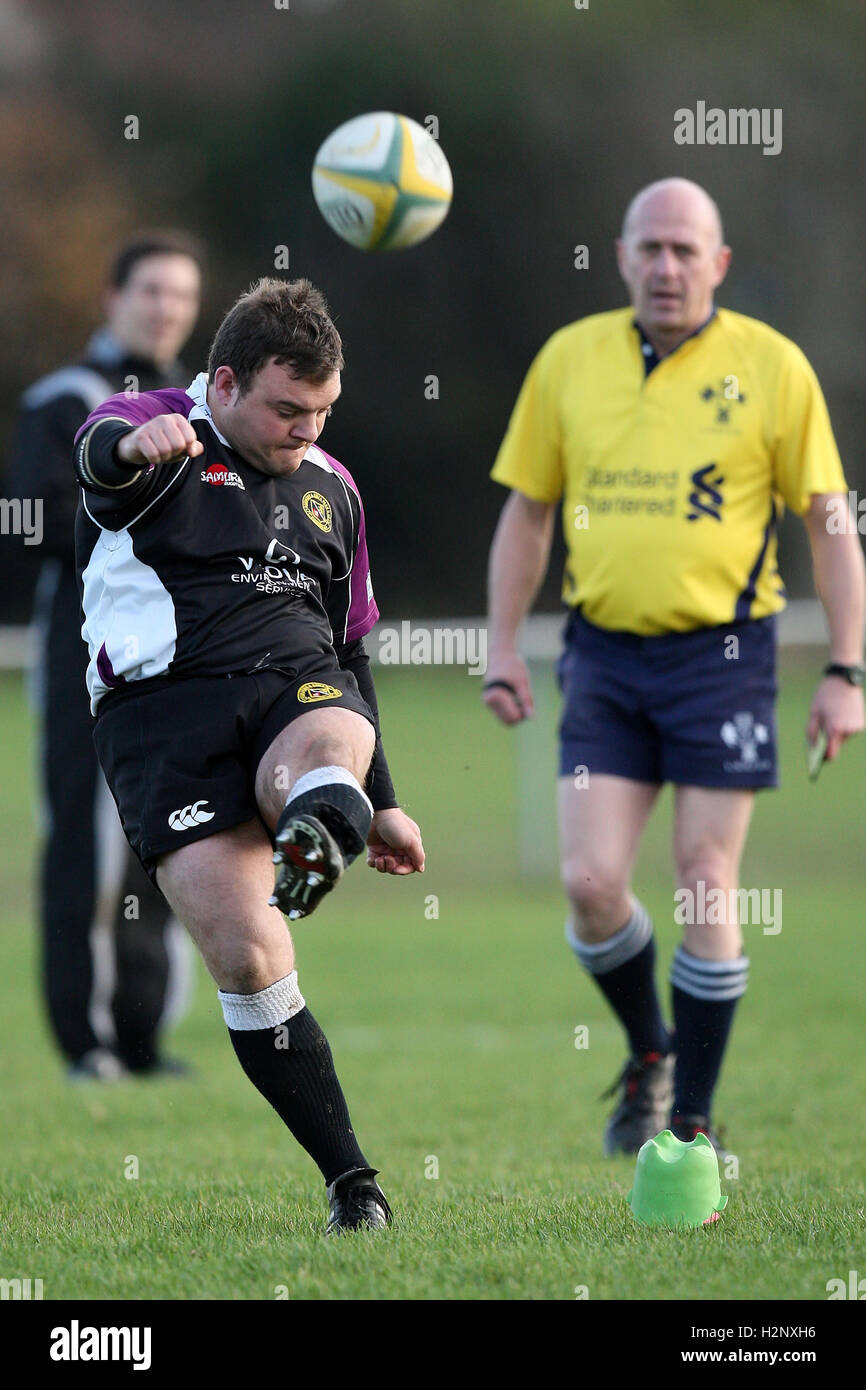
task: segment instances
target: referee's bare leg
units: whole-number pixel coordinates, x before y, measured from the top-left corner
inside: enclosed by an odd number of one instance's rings
[[[387,1203],[377,1201],[372,1169],[357,1143],[326,1039],[299,990],[292,940],[281,912],[267,903],[273,887],[272,844],[260,820],[252,820],[159,857],[157,882],[177,915],[190,932],[220,990],[220,999],[233,1045],[244,1070],[321,1169],[326,1184],[362,1183],[370,1225],[385,1225]],[[256,797],[262,819],[273,833],[288,797],[312,781],[316,795],[333,796],[358,835],[364,823],[359,809],[366,800],[361,788],[374,751],[375,734],[368,720],[346,709],[318,709],[305,712],[281,732],[264,755],[256,772]]]
[[[654,978],[655,948],[651,918],[631,891],[631,875],[642,834],[660,786],[611,775],[591,773],[587,781],[576,784],[571,777],[560,777],[558,792],[562,879],[570,907],[565,936],[583,968],[591,975],[623,1025],[634,1060],[663,1057],[671,1051],[670,1035],[662,1015]]]
[[[742,954],[742,938],[736,920],[708,926],[703,920],[685,924],[683,945],[675,953],[671,974],[674,1035],[671,1041],[661,1011],[654,979],[655,952],[651,919],[630,891],[630,880],[640,838],[659,789],[653,785],[598,774],[589,778],[589,786],[575,787],[570,777],[561,778],[559,798],[563,882],[572,908],[566,934],[575,953],[596,982],[624,1026],[634,1059],[674,1050],[676,1057],[669,1119],[684,1136],[697,1126],[709,1129],[712,1101],[737,1002],[746,989],[748,962]],[[753,801],[750,791],[676,787],[674,851],[678,889],[688,889],[698,907],[711,889],[735,889]]]
[[[560,777],[558,792],[562,880],[571,908],[576,939],[590,946],[602,945],[625,925],[633,910],[630,881],[640,839],[659,791],[658,785],[605,774],[592,774],[579,786],[571,776]]]
[[[749,964],[738,919],[736,890],[739,883],[739,867],[753,808],[754,791],[677,786],[675,792],[674,854],[679,902],[695,909],[687,914],[682,944],[674,955],[670,976],[677,1053],[671,1123],[680,1137],[688,1138],[697,1127],[709,1129],[712,1104],[737,1005],[747,986]]]

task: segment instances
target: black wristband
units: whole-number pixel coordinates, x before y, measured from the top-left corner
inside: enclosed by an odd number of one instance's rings
[[[495,679],[482,684],[482,693],[492,690],[499,689],[505,689],[512,697],[520,712],[521,716],[525,716],[525,708],[521,699],[515,687],[509,682],[503,679]]]
[[[857,687],[862,687],[866,681],[866,667],[858,664],[847,665],[840,663],[830,663],[824,668],[823,675],[828,676],[835,676],[844,679],[851,685]]]

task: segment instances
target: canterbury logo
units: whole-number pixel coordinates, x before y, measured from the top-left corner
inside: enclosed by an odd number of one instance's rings
[[[300,702],[307,703],[330,699],[339,698],[343,692],[328,684],[317,682],[309,682],[302,685],[298,690],[297,697]]]
[[[196,802],[174,811],[168,816],[168,824],[174,831],[180,831],[210,821],[216,813],[201,809],[208,804],[206,800],[200,800]]]

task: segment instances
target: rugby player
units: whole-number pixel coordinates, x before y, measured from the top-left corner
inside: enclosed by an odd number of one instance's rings
[[[622,1023],[630,1055],[614,1089],[621,1096],[605,1132],[606,1153],[631,1152],[668,1124],[683,1141],[702,1131],[723,1151],[712,1121],[712,1101],[737,1004],[747,986],[748,961],[737,912],[700,914],[686,925],[671,968],[673,1035],[664,1020],[655,985],[653,923],[631,889],[632,868],[647,818],[664,782],[675,786],[674,861],[679,902],[736,902],[738,871],[756,790],[776,786],[775,625],[786,598],[777,567],[777,528],[784,504],[804,519],[830,635],[830,657],[812,701],[806,737],[827,736],[826,758],[835,758],[843,741],[863,728],[864,561],[856,534],[831,534],[827,509],[847,500],[847,489],[820,386],[801,350],[766,324],[713,305],[730,260],[717,207],[703,189],[683,179],[665,179],[638,192],[626,213],[616,255],[632,306],[584,318],[554,333],[529,369],[493,470],[493,478],[511,489],[494,537],[489,568],[490,650],[484,699],[497,718],[511,725],[533,713],[529,675],[516,647],[517,632],[546,571],[555,512],[560,504],[568,555],[563,595],[571,610],[558,672],[563,696],[558,796],[562,878],[569,904],[566,938]]]
[[[39,498],[43,509],[43,559],[37,583],[33,620],[37,641],[32,684],[40,727],[40,777],[44,806],[39,882],[43,986],[49,1020],[71,1080],[115,1081],[129,1074],[152,1076],[181,1071],[184,1064],[161,1053],[160,1030],[184,996],[190,953],[186,936],[127,844],[93,747],[92,718],[86,694],[79,593],[76,580],[74,526],[80,490],[68,462],[75,433],[90,411],[107,398],[125,389],[148,391],[183,383],[189,375],[177,358],[195,324],[200,302],[201,248],[186,232],[161,230],[139,232],[116,249],[104,297],[105,319],[78,360],[54,371],[28,388],[21,400],[12,460],[13,485],[18,495]]]
[[[241,297],[216,331],[207,369],[186,388],[111,399],[91,415],[76,440],[75,468],[83,490],[76,535],[96,748],[130,843],[192,936],[217,984],[230,1039],[243,1069],[322,1170],[330,1205],[328,1231],[387,1225],[389,1205],[354,1134],[328,1042],[300,992],[291,937],[279,912],[296,919],[310,914],[362,850],[378,872],[403,875],[424,869],[420,829],[399,808],[379,734],[377,703],[363,639],[379,615],[371,584],[361,499],[349,471],[315,444],[340,393],[343,345],[321,295],[308,281],[269,278]],[[275,888],[271,859],[280,864]]]

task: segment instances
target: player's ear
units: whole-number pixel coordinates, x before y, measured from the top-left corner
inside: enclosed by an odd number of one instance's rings
[[[619,273],[629,292],[630,298],[633,293],[633,278],[630,272],[628,262],[628,250],[626,242],[623,238],[617,238],[615,242],[617,262]]]
[[[224,405],[230,404],[235,396],[237,389],[237,379],[233,369],[226,364],[217,368],[212,381],[218,399]]]
[[[732,251],[730,246],[722,245],[716,253],[716,259],[714,287],[720,285],[726,277],[732,258]]]

